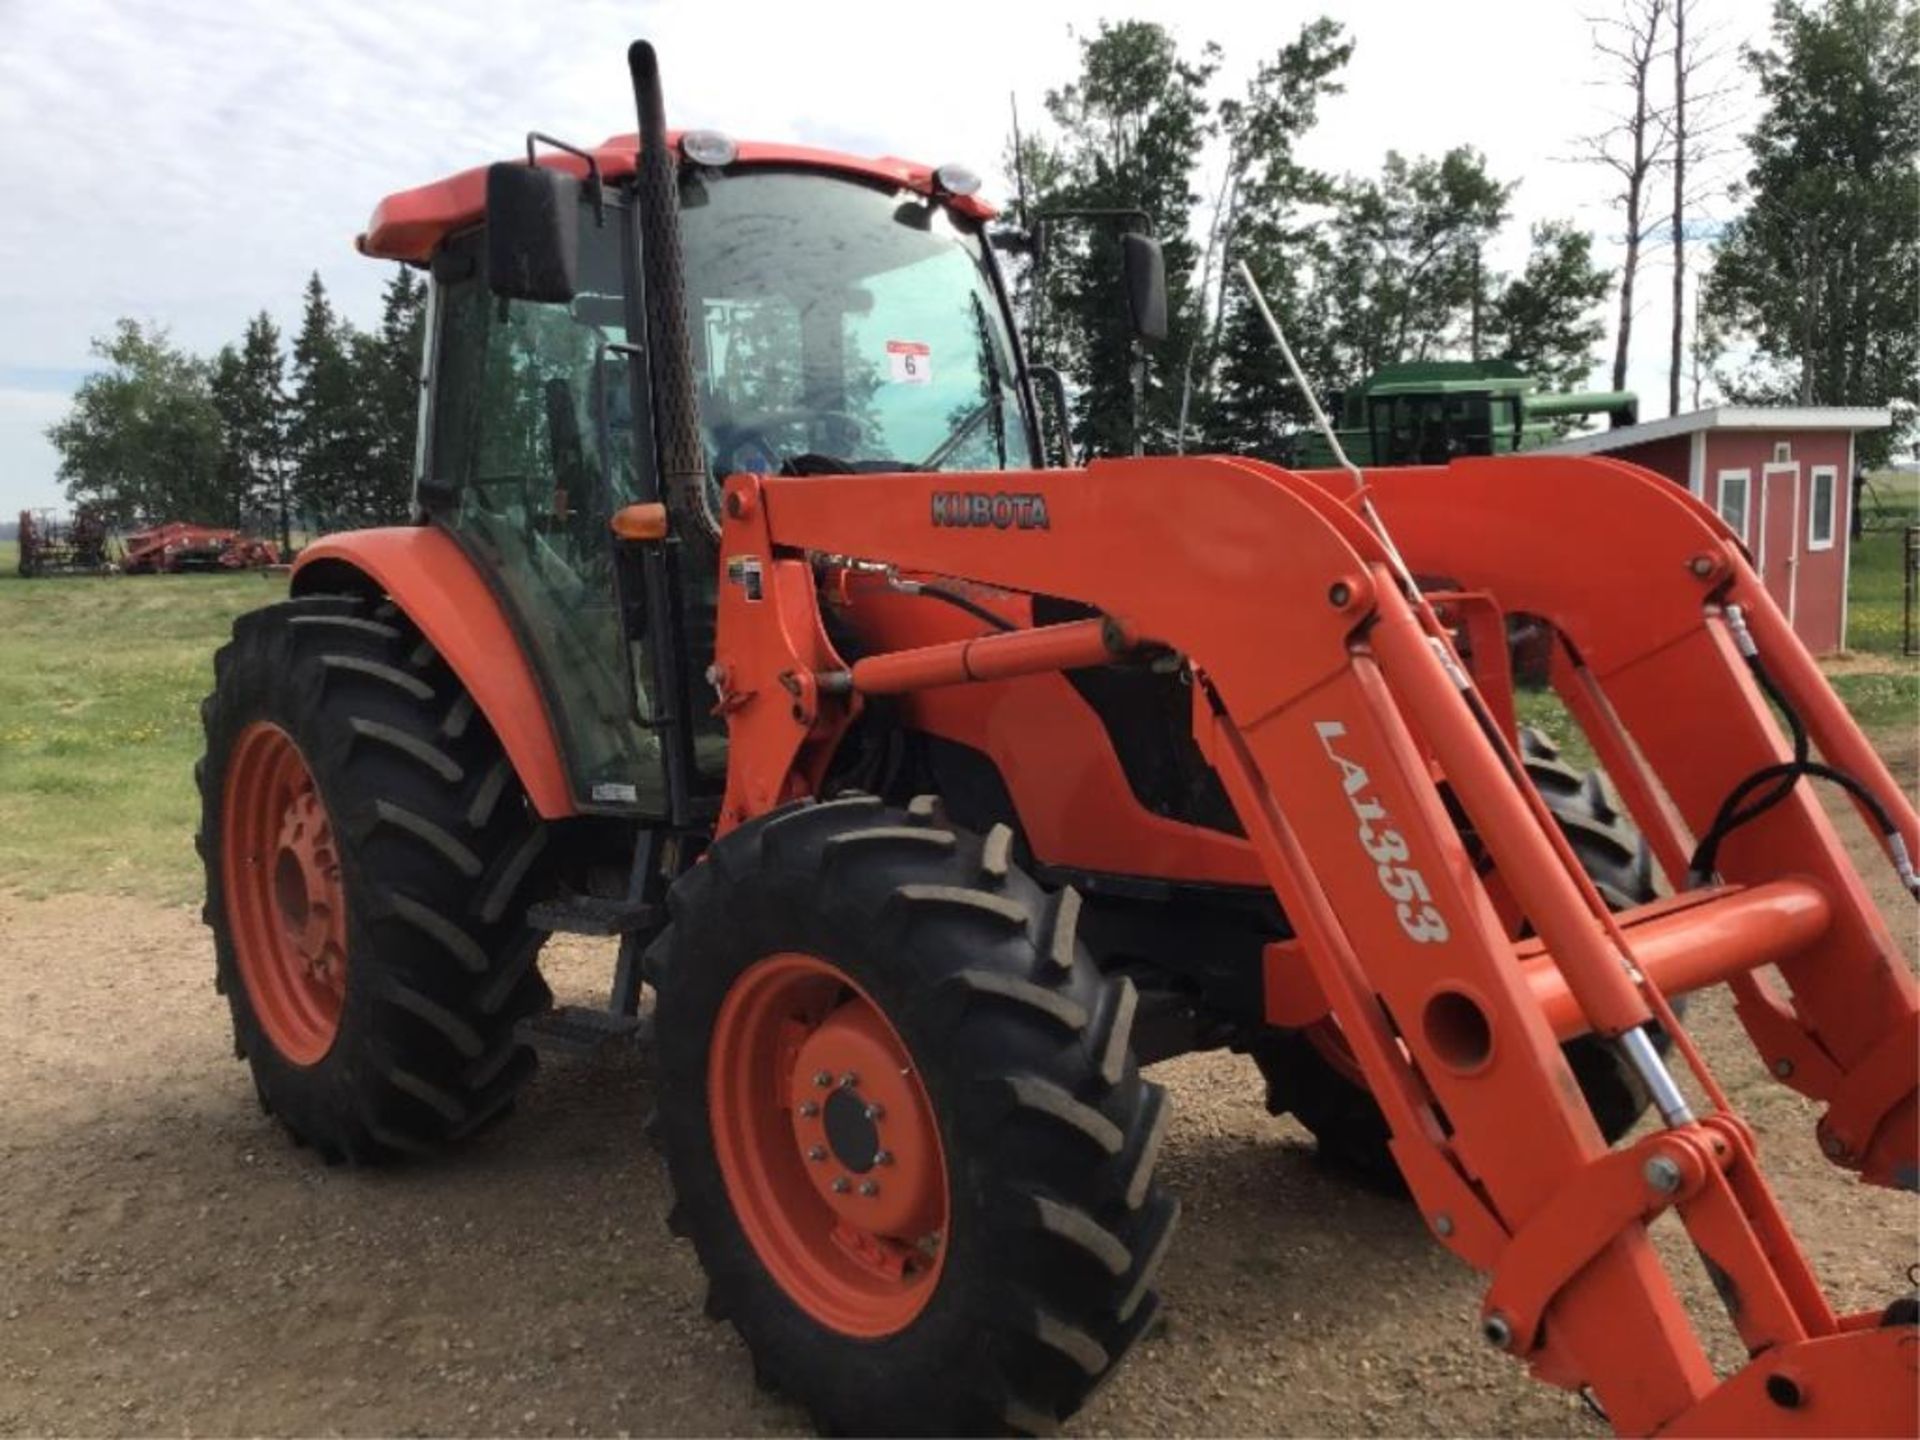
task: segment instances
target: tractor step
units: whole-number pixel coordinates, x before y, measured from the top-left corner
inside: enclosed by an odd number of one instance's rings
[[[623,898],[571,895],[535,903],[527,911],[527,922],[530,927],[551,932],[604,937],[615,936],[657,928],[663,921],[659,906]]]
[[[543,1055],[576,1060],[594,1060],[624,1047],[636,1046],[645,1039],[649,1022],[639,1017],[618,1014],[608,1010],[585,1006],[563,1006],[523,1020],[515,1027],[516,1038]]]

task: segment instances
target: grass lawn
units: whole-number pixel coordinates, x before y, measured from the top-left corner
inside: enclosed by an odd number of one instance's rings
[[[1836,689],[1863,724],[1873,728],[1920,725],[1920,658],[1901,656],[1903,633],[1903,535],[1906,526],[1920,522],[1920,475],[1881,472],[1871,479],[1884,520],[1854,544],[1850,568],[1847,644],[1856,661],[1835,665],[1832,678]]]
[[[0,838],[0,884],[31,894],[59,890],[141,894],[176,902],[197,896],[201,885],[192,839],[198,816],[191,769],[202,747],[197,705],[211,685],[211,657],[237,613],[284,594],[285,578],[254,575],[18,579],[11,553],[0,553]]]

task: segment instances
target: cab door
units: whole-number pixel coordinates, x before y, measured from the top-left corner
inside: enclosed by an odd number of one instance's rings
[[[637,461],[625,358],[616,347],[627,343],[620,246],[628,242],[627,208],[609,195],[603,224],[591,205],[582,206],[579,293],[566,305],[497,298],[486,284],[483,230],[451,240],[434,262],[434,320],[430,407],[419,487],[420,504],[465,548],[500,597],[542,682],[549,716],[569,767],[576,803],[586,811],[652,815],[664,813],[665,783],[659,738],[636,718],[653,710],[635,679],[650,673],[623,627],[608,522],[614,511],[636,498]]]

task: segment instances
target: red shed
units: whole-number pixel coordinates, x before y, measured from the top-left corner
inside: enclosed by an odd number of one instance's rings
[[[1741,535],[1763,579],[1805,643],[1818,655],[1843,649],[1846,625],[1855,436],[1861,432],[1888,427],[1892,420],[1887,408],[1718,406],[1641,424],[1570,438],[1545,448],[1552,453],[1615,455],[1667,476],[1709,504]]]

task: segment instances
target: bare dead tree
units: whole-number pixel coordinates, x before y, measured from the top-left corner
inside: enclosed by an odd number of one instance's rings
[[[1674,83],[1670,128],[1673,152],[1670,233],[1672,252],[1672,310],[1669,361],[1669,414],[1679,414],[1681,393],[1684,337],[1686,174],[1689,141],[1686,108],[1689,74],[1686,25],[1695,0],[1673,0],[1673,63]]]
[[[1643,243],[1653,231],[1648,217],[1649,183],[1667,157],[1672,125],[1651,88],[1655,62],[1661,55],[1669,0],[1619,0],[1619,11],[1611,17],[1592,17],[1594,50],[1608,62],[1607,85],[1620,87],[1628,97],[1626,107],[1603,129],[1581,140],[1582,158],[1611,170],[1618,177],[1626,250],[1620,274],[1618,327],[1612,373],[1612,388],[1625,388],[1635,309],[1635,286]]]
[[[1700,389],[1697,356],[1690,356],[1685,334],[1688,243],[1704,236],[1696,218],[1702,205],[1712,198],[1724,198],[1724,180],[1713,173],[1728,152],[1724,139],[1728,124],[1724,103],[1732,84],[1724,73],[1727,52],[1713,26],[1702,24],[1702,0],[1669,0],[1672,31],[1672,90],[1666,128],[1672,183],[1669,229],[1672,271],[1672,319],[1669,360],[1669,413],[1679,413],[1683,384],[1691,367],[1695,409]],[[1719,227],[1707,226],[1708,235]]]
[[[1673,185],[1667,222],[1668,260],[1672,266],[1672,318],[1667,357],[1667,412],[1680,414],[1680,397],[1692,379],[1693,409],[1699,409],[1701,354],[1688,338],[1688,258],[1695,240],[1714,240],[1725,224],[1712,217],[1717,205],[1729,199],[1725,160],[1733,154],[1729,100],[1739,83],[1728,71],[1731,52],[1709,0],[1667,0],[1672,36],[1672,85],[1663,116],[1668,168]]]

